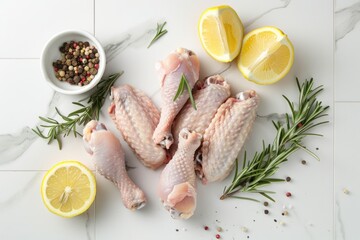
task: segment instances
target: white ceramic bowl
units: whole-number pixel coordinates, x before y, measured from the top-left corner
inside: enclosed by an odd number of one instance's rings
[[[65,94],[73,95],[76,94],[80,94],[88,91],[98,84],[102,77],[105,69],[106,61],[105,53],[103,48],[96,38],[91,34],[85,31],[79,30],[68,30],[57,34],[50,39],[45,46],[42,53],[41,58],[41,69],[45,79],[52,88],[56,91]],[[99,67],[98,72],[93,79],[88,85],[80,86],[61,81],[56,78],[53,66],[53,62],[61,58],[61,54],[59,48],[64,42],[68,42],[70,41],[87,41],[97,49],[99,54]]]

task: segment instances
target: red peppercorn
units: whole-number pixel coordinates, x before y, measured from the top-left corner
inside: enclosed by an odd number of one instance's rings
[[[83,77],[81,79],[81,83],[83,83],[86,79],[87,78]]]
[[[91,74],[92,73],[87,73],[88,78]]]
[[[290,192],[286,192],[286,196],[289,197],[293,196],[292,195]]]
[[[74,43],[73,46],[75,48],[78,46],[77,43]]]
[[[81,61],[82,63],[83,60],[80,56],[79,61]]]
[[[99,69],[99,64],[95,64],[94,67],[97,69]]]
[[[209,230],[209,227],[208,226],[204,226],[204,230]]]
[[[88,55],[86,55],[86,59],[89,59],[91,57]]]
[[[58,68],[55,67],[54,70],[56,72],[58,72]]]
[[[297,128],[300,128],[304,125],[301,123],[300,122],[297,126],[299,127]]]
[[[220,239],[221,238],[220,234],[217,234],[214,236],[218,239]]]

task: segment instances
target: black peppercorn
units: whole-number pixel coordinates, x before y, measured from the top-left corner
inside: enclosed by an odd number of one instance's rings
[[[79,76],[75,76],[73,79],[73,80],[76,84],[80,81],[80,77]]]

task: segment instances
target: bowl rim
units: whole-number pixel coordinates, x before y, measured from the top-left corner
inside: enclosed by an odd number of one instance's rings
[[[42,50],[40,59],[41,71],[43,76],[52,89],[60,93],[68,95],[73,95],[85,93],[95,87],[101,79],[104,73],[106,64],[106,59],[105,52],[100,42],[96,38],[95,36],[88,32],[84,30],[74,29],[69,29],[60,32],[54,35],[47,41]],[[101,63],[97,74],[93,80],[87,85],[83,86],[79,89],[70,90],[66,90],[55,85],[48,75],[47,70],[46,72],[47,67],[48,67],[44,61],[46,55],[49,50],[51,44],[56,40],[67,34],[78,34],[82,35],[92,41],[96,47],[100,55]]]

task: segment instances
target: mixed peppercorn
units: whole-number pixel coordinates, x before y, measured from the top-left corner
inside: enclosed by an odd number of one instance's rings
[[[75,41],[71,41],[69,42],[64,42],[59,49],[61,53],[61,59],[53,62],[53,66],[55,73],[56,78],[69,83],[75,85],[83,86],[89,84],[98,72],[100,59],[99,58],[100,56],[97,49],[89,44],[89,42]]]

